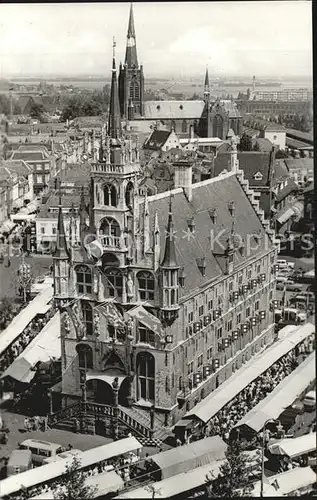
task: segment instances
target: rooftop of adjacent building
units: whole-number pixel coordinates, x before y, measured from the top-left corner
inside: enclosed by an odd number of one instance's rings
[[[271,159],[271,151],[267,152],[244,151],[236,153],[239,161],[239,168],[244,171],[245,178],[249,181],[250,186],[259,187],[268,186],[270,173]],[[230,171],[231,153],[229,147],[227,152],[219,152],[214,163],[214,175],[216,176],[225,170]],[[272,175],[273,183],[290,176],[286,165],[280,163],[275,161],[275,167],[273,168]],[[260,174],[259,178],[255,178],[256,174]]]
[[[13,175],[26,177],[33,172],[32,168],[23,161],[21,160],[0,160],[0,183],[4,184],[8,182]]]
[[[58,209],[60,201],[57,193],[51,193],[46,202],[40,205],[36,220],[41,219],[58,219]],[[81,194],[78,190],[78,193],[67,194],[63,194],[62,199],[63,213],[71,210],[72,204],[77,211],[80,204]],[[88,204],[88,195],[85,198],[86,203]]]
[[[239,241],[244,241],[246,245],[249,238],[251,242],[249,252],[242,253],[236,250],[234,258],[234,268],[238,268],[265,250],[261,245],[256,248],[254,233],[265,238],[265,230],[259,218],[243,190],[236,176],[231,172],[224,175],[198,183],[192,185],[193,200],[189,203],[182,188],[147,197],[150,220],[151,225],[156,213],[161,235],[165,234],[169,208],[169,196],[173,196],[172,203],[176,256],[178,265],[184,269],[185,283],[182,294],[193,292],[197,287],[202,287],[212,280],[220,277],[224,274],[225,256],[225,251],[234,221],[234,234],[239,236]],[[235,218],[230,213],[229,206],[232,201],[235,207]],[[205,273],[201,272],[198,264],[205,259]],[[144,211],[144,203],[140,202],[141,218]],[[216,213],[216,219],[212,219],[210,212],[214,209]],[[192,233],[189,228],[189,223],[194,224],[195,228]],[[161,245],[161,258],[162,260],[165,246]],[[138,265],[142,265],[141,261]]]

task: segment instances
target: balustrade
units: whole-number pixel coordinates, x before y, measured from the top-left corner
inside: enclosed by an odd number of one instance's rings
[[[100,236],[100,241],[103,247],[106,248],[120,248],[121,244],[120,243],[121,238],[120,236],[116,236],[108,235],[106,236]]]

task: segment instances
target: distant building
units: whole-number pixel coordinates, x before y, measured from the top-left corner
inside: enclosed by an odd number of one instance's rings
[[[278,101],[276,102],[285,101],[313,101],[313,91],[307,88],[286,88],[282,90],[271,91],[267,90],[260,89],[262,90],[255,90],[252,94],[253,100],[266,101]]]
[[[9,218],[12,213],[19,209],[32,200],[34,196],[33,181],[33,170],[26,162],[19,160],[14,161],[8,160],[0,160],[0,223]]]
[[[262,117],[266,117],[290,114],[307,114],[312,112],[312,101],[271,101],[251,100],[247,100],[241,99],[235,101],[239,110],[242,114],[245,113],[250,113],[256,116]]]
[[[23,160],[32,167],[33,171],[34,192],[37,194],[47,188],[51,177],[53,177],[56,173],[56,164],[54,155],[50,154],[48,150],[42,146],[38,147],[34,145],[34,149],[26,149],[26,150],[22,147],[17,150],[12,152],[10,159],[13,160]]]
[[[268,139],[272,144],[276,146],[280,149],[285,150],[286,144],[286,129],[282,125],[275,122],[263,120],[253,116],[247,116],[247,114],[244,118],[244,125],[253,129],[259,131],[258,138]]]

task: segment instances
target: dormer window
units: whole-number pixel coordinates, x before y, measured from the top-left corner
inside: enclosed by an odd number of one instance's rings
[[[159,103],[156,107],[157,110],[160,110],[160,106]]]
[[[183,110],[183,105],[182,104],[179,106],[180,110]]]
[[[194,217],[191,217],[191,218],[187,220],[188,227],[190,232],[193,233],[195,232],[195,224]]]
[[[228,206],[228,210],[229,210],[231,216],[234,216],[235,214],[235,210],[236,210],[234,201],[230,201],[232,202],[229,202]]]
[[[196,259],[197,265],[203,277],[206,273],[206,258],[204,257],[202,258]]]
[[[209,214],[210,218],[215,225],[217,221],[217,213],[215,208],[214,208],[210,210],[209,209]]]
[[[263,179],[263,175],[259,172],[257,172],[254,176],[254,180],[261,181]]]

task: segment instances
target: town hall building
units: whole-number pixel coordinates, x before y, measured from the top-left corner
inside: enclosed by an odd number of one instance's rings
[[[154,425],[154,436],[163,440],[163,434],[196,404],[227,379],[254,355],[272,342],[274,337],[274,318],[270,306],[275,285],[275,267],[277,252],[273,233],[238,164],[236,142],[233,136],[230,172],[192,185],[192,161],[187,159],[174,162],[174,189],[151,196],[142,195],[139,189],[142,178],[138,147],[122,133],[115,58],[113,58],[111,100],[107,134],[102,145],[99,161],[91,164],[89,204],[82,200],[79,216],[80,235],[76,238],[72,230],[66,241],[61,197],[58,218],[56,248],[53,256],[54,300],[61,313],[62,380],[58,390],[63,409],[82,400],[101,420],[115,409],[117,418],[126,427],[144,435]]]

